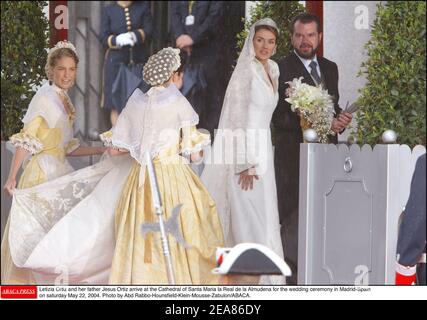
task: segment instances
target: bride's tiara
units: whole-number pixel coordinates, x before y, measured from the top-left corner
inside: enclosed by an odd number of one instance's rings
[[[65,40],[66,41],[61,41],[57,42],[55,46],[49,50],[49,54],[51,54],[55,51],[59,49],[66,48],[71,50],[78,56],[75,46],[72,43]]]

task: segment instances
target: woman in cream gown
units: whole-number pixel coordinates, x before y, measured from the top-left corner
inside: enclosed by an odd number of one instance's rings
[[[51,208],[55,216],[48,232],[37,238],[29,249],[22,244],[17,253],[28,252],[17,258],[27,267],[52,276],[50,282],[61,278],[70,283],[105,284],[167,284],[168,281],[159,232],[149,233],[144,238],[141,232],[142,223],[156,223],[146,163],[147,154],[152,158],[162,201],[165,221],[171,217],[173,208],[182,204],[178,219],[178,233],[182,235],[185,246],[169,233],[168,238],[176,284],[216,284],[220,279],[210,271],[216,266],[215,252],[217,247],[223,246],[223,235],[214,203],[199,179],[189,166],[187,157],[196,160],[202,147],[210,143],[209,135],[199,133],[195,127],[199,119],[189,103],[169,79],[180,65],[178,49],[167,48],[152,56],[144,68],[144,80],[154,86],[145,94],[137,89],[132,95],[113,129],[101,135],[104,142],[112,147],[110,153],[116,155],[104,159],[97,164],[36,187],[24,190],[14,197],[15,212],[21,216],[21,221],[29,217],[31,211],[39,211],[46,207]],[[31,241],[33,230],[22,230],[21,238]],[[157,76],[155,81],[149,75],[155,71]]]
[[[32,187],[66,174],[74,170],[64,156],[69,155],[89,155],[103,152],[105,148],[80,147],[77,139],[73,138],[73,124],[75,116],[75,110],[66,92],[74,83],[78,61],[76,50],[72,44],[67,42],[60,42],[49,51],[46,67],[46,71],[51,83],[46,83],[40,88],[32,99],[23,120],[24,126],[20,132],[10,137],[10,141],[16,148],[9,176],[4,188],[10,194],[15,193],[16,177],[19,168],[28,154],[32,155],[30,159],[24,162],[24,169],[17,186],[18,190]],[[10,253],[10,248],[16,243],[9,243],[9,235],[15,233],[15,228],[11,228],[11,219],[8,219],[1,245],[1,284],[27,284],[37,282],[30,270],[18,267],[13,263]],[[43,213],[39,213],[41,221],[46,218]]]
[[[270,130],[270,121],[278,100],[278,82],[279,72],[278,65],[268,58],[275,52],[278,29],[273,20],[266,18],[256,22],[251,28],[227,89],[217,133],[212,151],[201,177],[208,190],[216,202],[223,228],[226,245],[231,246],[245,242],[262,244],[274,251],[279,257],[283,258],[274,169],[273,153]],[[263,284],[285,284],[285,278],[281,276],[262,276],[259,282]]]
[[[135,160],[128,176],[115,213],[115,230],[116,246],[109,280],[109,284],[168,284],[166,269],[159,233],[149,234],[144,239],[140,231],[141,223],[156,222],[145,158],[147,152],[151,153],[166,220],[171,217],[173,208],[182,203],[179,219],[180,232],[188,248],[177,242],[175,238],[168,235],[173,267],[177,284],[218,284],[219,278],[211,272],[216,263],[215,252],[217,247],[223,246],[223,238],[219,220],[214,203],[201,182],[188,164],[188,160],[181,155],[195,155],[211,142],[208,134],[202,134],[195,128],[199,118],[189,103],[176,87],[167,80],[180,65],[178,49],[166,48],[150,58],[144,68],[144,80],[154,86],[144,95],[137,90],[118,119],[117,124],[106,138],[117,148],[127,149]],[[159,73],[162,69],[166,70],[162,77]]]

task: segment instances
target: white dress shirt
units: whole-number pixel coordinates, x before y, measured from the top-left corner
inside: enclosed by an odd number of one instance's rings
[[[310,61],[315,61],[317,65],[316,69],[321,79],[321,72],[317,58],[316,54],[312,59],[306,59],[302,57],[294,50],[295,53],[304,65],[309,74],[311,75],[311,67],[308,65],[312,62]],[[315,83],[317,82],[313,79],[313,80]]]

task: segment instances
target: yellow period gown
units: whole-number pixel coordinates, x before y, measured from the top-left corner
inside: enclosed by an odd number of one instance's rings
[[[19,189],[29,188],[68,173],[73,170],[65,158],[65,154],[74,151],[79,145],[78,139],[73,138],[73,124],[74,114],[67,114],[58,95],[61,89],[53,85],[46,83],[39,90],[33,98],[29,106],[27,113],[23,119],[24,125],[22,131],[10,137],[10,141],[14,146],[24,148],[32,155],[30,159],[24,162],[23,167],[24,168],[17,187]],[[1,282],[3,285],[8,284],[32,284],[37,282],[30,270],[16,267],[11,257],[9,242],[9,237],[10,217],[9,217],[2,237],[1,250]]]
[[[201,284],[219,284],[219,277],[211,272],[216,265],[215,251],[224,244],[222,230],[214,202],[197,175],[193,172],[185,155],[200,151],[202,147],[210,143],[209,134],[202,134],[195,127],[199,119],[191,106],[172,83],[168,88],[154,87],[145,96],[138,90],[133,94],[112,131],[103,134],[102,139],[118,148],[128,149],[135,160],[126,181],[115,211],[115,249],[108,283],[117,285],[130,284],[146,285],[155,284],[168,284],[166,268],[159,232],[149,233],[144,238],[141,232],[141,224],[158,222],[154,209],[148,174],[144,160],[145,152],[151,152],[163,208],[164,220],[171,218],[173,208],[182,203],[181,213],[178,218],[179,231],[182,235],[187,247],[177,242],[174,236],[167,234],[176,284],[196,285]]]

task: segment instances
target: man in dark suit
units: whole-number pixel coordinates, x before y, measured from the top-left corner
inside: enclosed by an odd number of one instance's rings
[[[426,153],[418,158],[412,179],[410,193],[405,209],[400,227],[397,248],[397,255],[396,276],[395,281],[396,285],[409,285],[416,283],[422,285],[426,285],[426,259],[425,255],[426,239]]]
[[[288,283],[296,285],[297,277],[298,247],[299,158],[299,147],[303,140],[300,118],[297,113],[292,112],[290,104],[285,101],[286,82],[302,76],[305,83],[313,86],[321,84],[333,98],[335,113],[335,117],[332,123],[332,130],[337,134],[342,132],[351,121],[351,114],[342,112],[338,104],[339,95],[338,88],[338,68],[334,62],[316,55],[322,36],[320,19],[316,16],[306,12],[295,17],[291,23],[292,43],[294,50],[279,62],[280,75],[279,82],[279,101],[272,120],[275,132],[275,162],[276,180],[278,196],[280,221],[282,225],[282,237],[285,259],[292,271],[292,277]],[[337,143],[337,135],[330,137],[330,143]]]
[[[223,94],[221,84],[222,75],[218,74],[218,70],[223,70],[217,66],[221,55],[221,35],[217,31],[223,15],[223,1],[171,1],[171,32],[176,46],[185,52],[186,67],[184,73],[184,85],[182,90],[200,117],[199,127],[207,129],[212,133],[217,126],[221,110]]]

